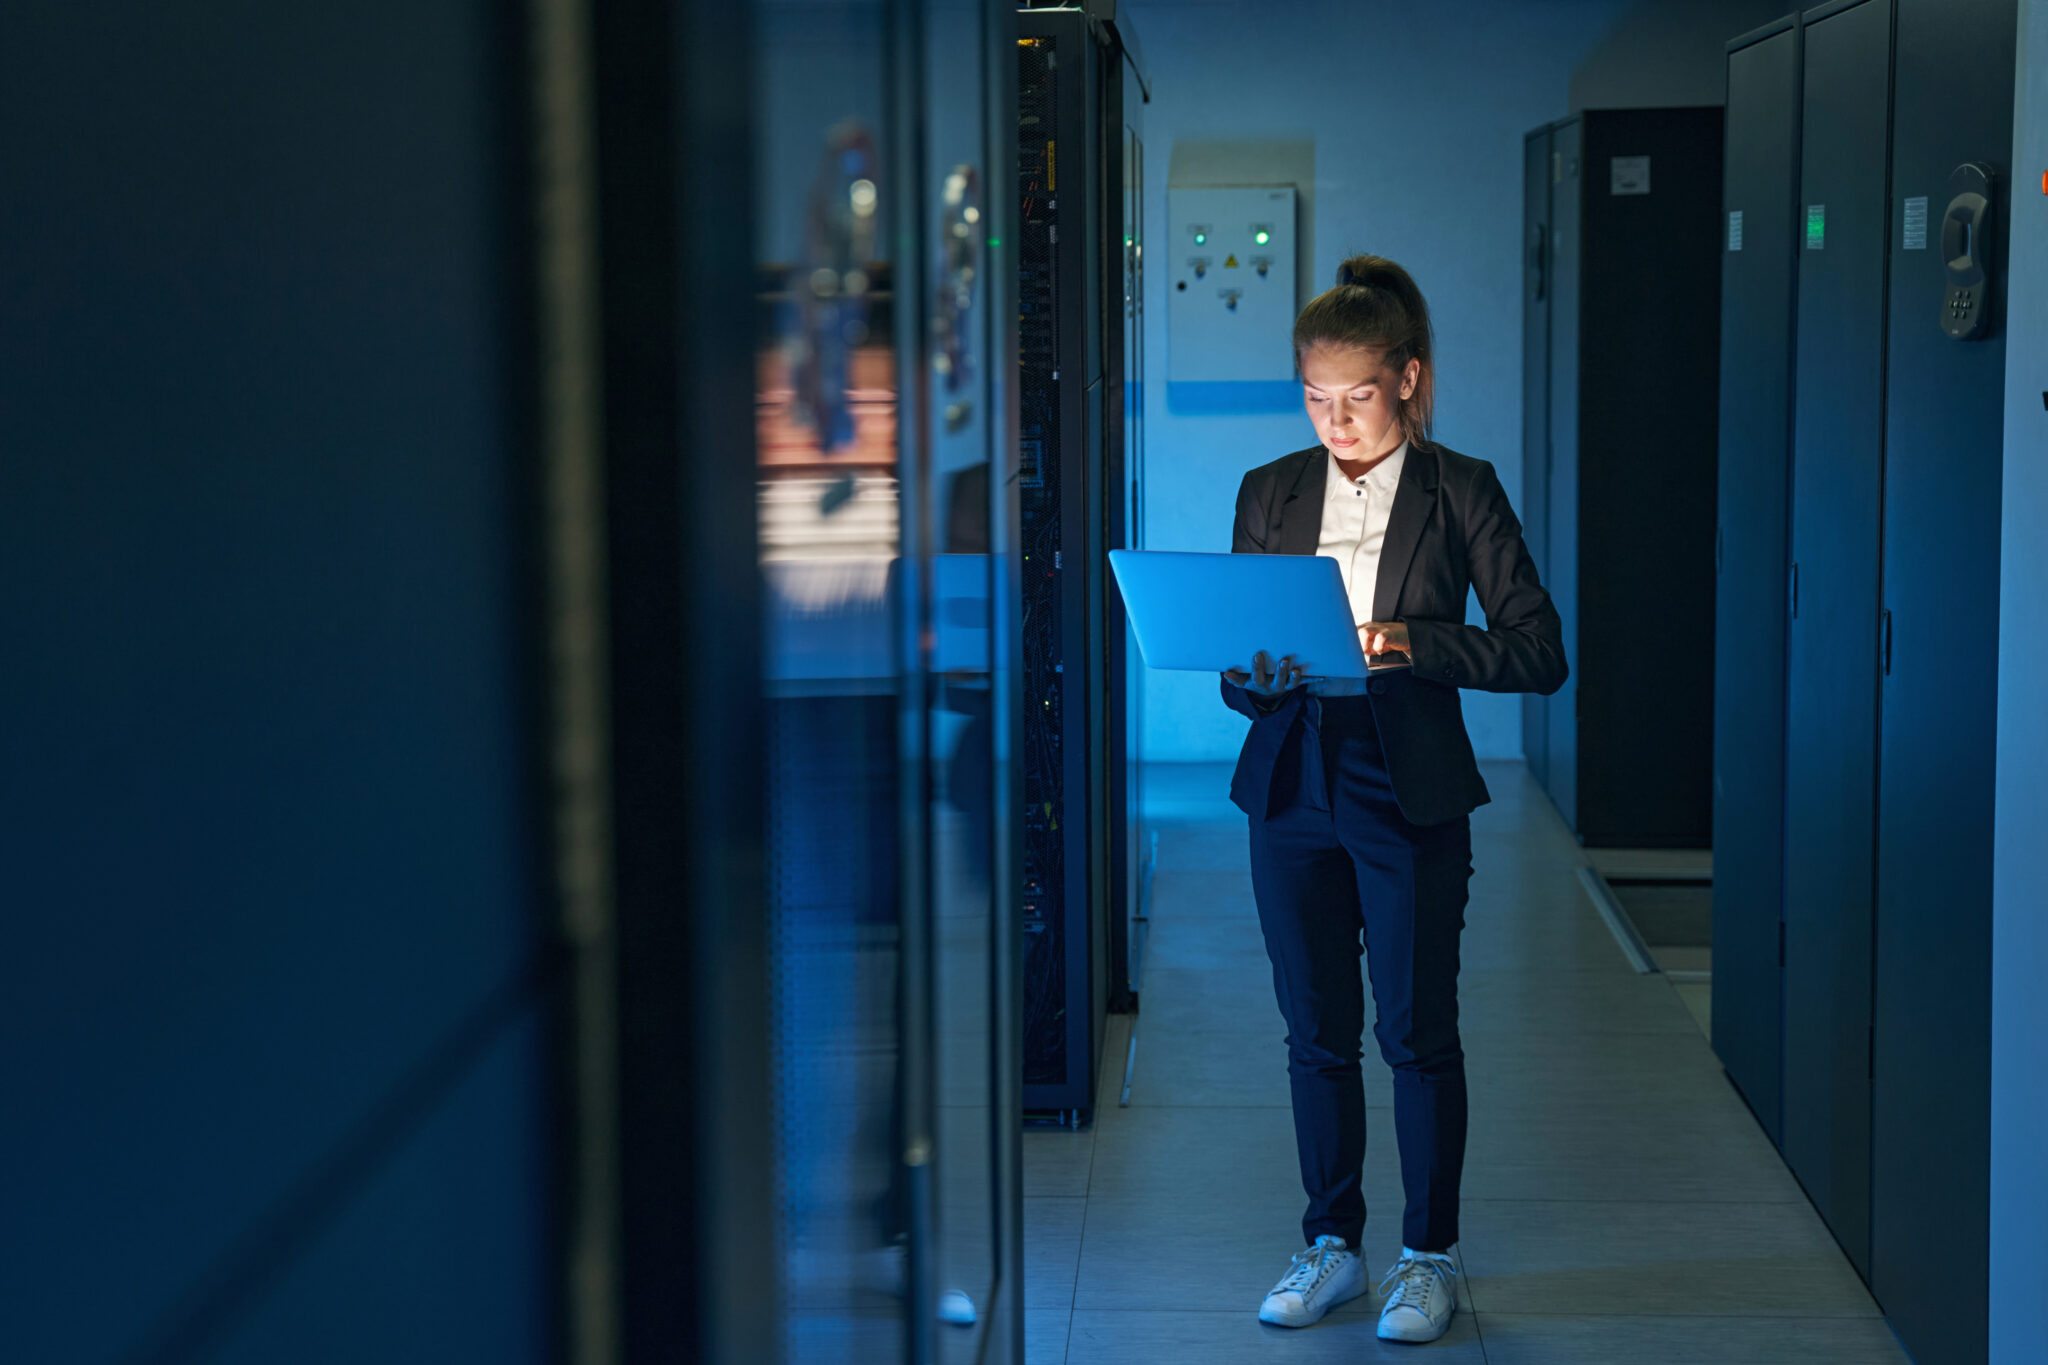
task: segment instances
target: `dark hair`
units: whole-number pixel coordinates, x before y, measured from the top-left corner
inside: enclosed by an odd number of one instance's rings
[[[1294,329],[1293,342],[1297,371],[1304,353],[1322,345],[1365,349],[1383,353],[1385,363],[1401,375],[1411,359],[1421,363],[1413,396],[1400,402],[1400,423],[1411,443],[1428,437],[1434,405],[1434,336],[1425,299],[1407,271],[1392,261],[1371,254],[1350,257],[1338,266],[1335,286],[1312,299],[1301,312]]]

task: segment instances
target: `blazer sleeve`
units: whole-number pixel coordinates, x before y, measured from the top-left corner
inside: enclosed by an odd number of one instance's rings
[[[1521,526],[1491,465],[1486,463],[1468,490],[1460,516],[1471,579],[1487,621],[1484,629],[1461,622],[1407,620],[1415,677],[1476,690],[1552,694],[1562,686],[1568,674],[1560,618],[1540,580],[1521,533]]]
[[[1265,539],[1273,479],[1257,480],[1257,471],[1251,471],[1243,479],[1237,498],[1232,540],[1232,553],[1268,553]],[[1228,706],[1256,722],[1278,709],[1279,697],[1263,708],[1248,690],[1219,675],[1222,698]]]

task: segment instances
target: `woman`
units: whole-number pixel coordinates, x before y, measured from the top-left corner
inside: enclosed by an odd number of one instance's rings
[[[1254,892],[1288,1039],[1292,1103],[1307,1210],[1301,1226],[1309,1244],[1261,1304],[1262,1321],[1304,1327],[1364,1290],[1362,1169],[1366,1134],[1360,1059],[1365,1010],[1358,958],[1365,954],[1376,1013],[1374,1036],[1393,1073],[1396,1129],[1405,1195],[1402,1254],[1383,1282],[1379,1337],[1418,1342],[1441,1337],[1457,1307],[1457,1212],[1466,1125],[1466,1093],[1456,1005],[1459,940],[1471,871],[1470,812],[1489,798],[1464,727],[1458,689],[1554,693],[1567,677],[1559,622],[1493,467],[1428,441],[1434,386],[1434,343],[1425,301],[1406,270],[1382,258],[1362,255],[1340,265],[1336,284],[1301,311],[1293,339],[1307,413],[1322,443],[1250,471],[1238,493],[1234,551],[1326,555],[1337,559],[1367,653],[1378,663],[1409,663],[1367,680],[1305,679],[1292,659],[1256,655],[1249,668],[1223,674],[1223,700],[1252,720],[1230,792],[1249,820]],[[1487,627],[1464,624],[1468,590],[1476,589]]]

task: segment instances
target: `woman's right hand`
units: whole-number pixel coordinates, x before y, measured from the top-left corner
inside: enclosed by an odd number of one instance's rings
[[[1251,670],[1231,669],[1222,674],[1228,681],[1256,695],[1269,698],[1281,696],[1301,684],[1303,671],[1291,656],[1283,656],[1275,665],[1264,650],[1254,654]]]

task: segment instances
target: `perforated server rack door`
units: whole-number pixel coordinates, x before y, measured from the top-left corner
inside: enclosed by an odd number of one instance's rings
[[[1103,828],[1107,815],[1103,625],[1105,378],[1102,270],[1102,52],[1081,10],[1025,11],[1018,13],[1018,217],[1020,514],[1024,688],[1023,811],[1024,1055],[1025,1108],[1081,1120],[1093,1103],[1107,987],[1108,866]]]
[[[1797,243],[1798,116],[1801,30],[1794,15],[1729,43],[1725,132],[1716,604],[1714,715],[1713,1047],[1767,1134],[1779,1140],[1780,1100],[1786,569],[1791,443],[1791,347]]]

